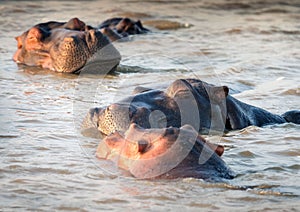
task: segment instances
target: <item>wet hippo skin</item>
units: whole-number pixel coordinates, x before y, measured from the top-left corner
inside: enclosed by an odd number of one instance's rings
[[[232,179],[235,175],[220,157],[224,151],[224,146],[216,145],[206,142],[190,125],[185,125],[179,129],[174,127],[158,129],[144,129],[135,124],[131,124],[128,130],[123,134],[116,132],[106,137],[99,144],[96,154],[98,158],[112,160],[121,168],[129,172],[135,177],[140,179],[153,178],[176,178],[189,177],[214,180],[218,180],[223,178],[228,179]]]
[[[300,123],[300,110],[289,111],[282,115],[276,115],[265,110],[242,102],[228,94],[229,90],[228,86],[215,86],[197,79],[180,79],[175,81],[164,91],[138,87],[133,95],[121,101],[102,108],[92,108],[83,123],[83,128],[96,128],[103,134],[108,135],[117,131],[125,132],[131,123],[135,123],[144,128],[149,128],[180,127],[186,124],[193,126],[195,130],[203,134],[207,134],[212,131],[217,131],[226,132],[230,130],[237,130],[252,125],[261,127],[266,125],[286,123],[287,122]]]
[[[115,68],[119,63],[121,58],[119,52],[115,49],[106,36],[105,36],[97,29],[85,24],[85,23],[77,18],[73,18],[67,22],[58,22],[52,21],[38,24],[28,30],[21,35],[16,37],[17,43],[17,50],[13,57],[13,60],[18,63],[30,66],[38,66],[58,72],[67,72],[69,73],[80,72],[83,67],[93,64],[100,65],[99,71],[102,64],[106,64],[104,68],[106,73]]]

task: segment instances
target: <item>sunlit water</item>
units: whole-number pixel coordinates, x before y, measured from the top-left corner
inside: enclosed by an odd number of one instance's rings
[[[141,3],[137,1],[60,1],[56,2],[38,1],[0,1],[0,25],[1,47],[0,74],[1,116],[0,139],[1,162],[0,167],[0,210],[7,211],[39,210],[52,211],[92,211],[108,209],[119,210],[204,210],[237,211],[278,210],[297,211],[300,207],[300,126],[292,124],[275,125],[262,128],[252,126],[242,130],[231,132],[223,137],[209,136],[209,140],[225,145],[226,151],[222,157],[237,174],[237,178],[221,183],[206,182],[196,179],[158,180],[139,180],[123,175],[111,163],[97,160],[94,155],[99,139],[82,136],[79,130],[80,123],[90,107],[106,105],[130,94],[134,87],[138,85],[160,88],[165,87],[174,80],[183,77],[196,77],[211,83],[230,86],[232,95],[243,101],[279,114],[291,109],[299,109],[300,83],[300,6],[298,1],[236,1],[152,1]],[[194,25],[189,28],[161,31],[152,28],[152,33],[131,38],[129,42],[118,42],[114,43],[122,55],[122,62],[117,74],[111,76],[63,75],[30,68],[18,67],[11,59],[16,47],[15,37],[35,24],[51,20],[66,21],[76,16],[94,27],[107,18],[129,12],[140,12],[135,16],[143,20],[157,19],[174,21]]]

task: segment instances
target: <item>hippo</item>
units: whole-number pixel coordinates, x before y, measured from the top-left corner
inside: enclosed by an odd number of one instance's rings
[[[136,21],[126,17],[117,17],[109,19],[108,19],[101,23],[98,27],[103,34],[104,34],[112,41],[118,40],[129,36],[129,35],[142,34],[149,32],[149,31],[151,31],[144,27],[143,26],[140,20]]]
[[[273,114],[263,109],[242,102],[228,94],[230,89],[226,86],[216,86],[197,79],[177,79],[165,91],[141,87],[137,87],[132,95],[116,103],[111,104],[106,107],[90,109],[82,125],[83,129],[95,128],[100,131],[102,135],[109,135],[115,131],[124,132],[128,129],[131,123],[135,123],[144,128],[156,128],[175,127],[179,128],[187,124],[191,125],[195,130],[202,134],[219,133],[225,133],[231,130],[239,130],[251,125],[260,127],[273,124],[280,124],[290,122],[300,124],[300,110],[295,110],[289,111],[281,115]]]
[[[171,127],[165,128],[159,128],[145,129],[132,122],[129,128],[124,134],[117,131],[105,137],[99,144],[96,152],[96,156],[101,159],[111,160],[117,163],[118,167],[128,172],[133,176],[140,179],[162,178],[166,179],[183,178],[189,177],[217,181],[225,179],[233,179],[235,174],[220,157],[224,151],[224,146],[209,143],[196,132],[193,127],[189,125],[185,125],[180,128]]]
[[[82,21],[77,18],[73,18],[66,22],[60,22],[52,21],[35,25],[21,35],[16,37],[17,43],[17,50],[12,59],[19,64],[24,64],[30,66],[38,66],[58,72],[73,73],[78,73],[83,70],[83,67],[94,67],[96,72],[107,72],[114,70],[119,63],[121,59],[120,53],[115,48],[107,37],[100,32],[100,30],[87,25]]]

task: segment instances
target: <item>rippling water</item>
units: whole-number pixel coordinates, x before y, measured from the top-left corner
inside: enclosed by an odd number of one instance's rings
[[[195,179],[159,180],[138,180],[123,176],[110,163],[97,160],[94,155],[99,139],[82,136],[79,130],[80,122],[90,107],[105,105],[128,95],[138,85],[157,87],[164,87],[175,79],[183,77],[197,77],[211,83],[228,85],[236,98],[279,114],[291,109],[299,109],[300,50],[300,6],[299,1],[162,1],[148,1],[141,4],[139,1],[74,1],[0,1],[0,19],[1,52],[0,91],[1,98],[0,113],[1,118],[0,137],[1,164],[0,169],[0,208],[4,211],[42,210],[49,211],[91,211],[107,209],[130,211],[134,209],[151,210],[238,210],[278,210],[297,211],[300,207],[300,126],[292,124],[275,125],[262,128],[256,127],[249,127],[240,131],[231,132],[223,137],[209,136],[208,139],[225,145],[226,149],[223,158],[238,175],[235,179],[221,183],[213,183]],[[149,25],[153,33],[132,38],[129,42],[116,42],[115,45],[122,54],[122,61],[117,73],[112,76],[80,76],[56,74],[34,68],[18,67],[11,59],[16,47],[15,37],[35,24],[51,20],[66,21],[76,16],[94,27],[107,18],[125,14],[145,21],[162,20],[176,21],[191,27],[174,30],[158,30]]]

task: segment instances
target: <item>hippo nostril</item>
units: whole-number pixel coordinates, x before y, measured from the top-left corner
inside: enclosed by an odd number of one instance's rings
[[[143,153],[144,153],[148,145],[148,141],[147,141],[143,139],[141,140],[139,140],[138,143],[138,152]]]

